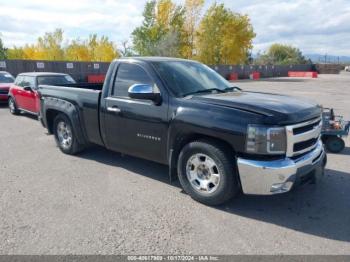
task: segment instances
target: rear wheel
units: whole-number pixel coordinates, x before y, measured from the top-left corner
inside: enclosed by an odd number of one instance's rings
[[[335,136],[330,136],[326,139],[325,143],[326,149],[330,152],[334,153],[338,153],[342,151],[345,147],[345,143],[343,139],[339,137]]]
[[[226,151],[224,147],[218,144],[205,141],[196,141],[190,143],[184,147],[179,156],[178,166],[179,178],[181,184],[185,192],[189,194],[194,199],[208,205],[217,205],[222,204],[236,195],[239,191],[239,187],[238,178],[234,162],[234,157]]]
[[[70,120],[67,116],[63,114],[58,114],[54,120],[54,124],[53,128],[56,142],[61,151],[64,153],[73,155],[79,152],[83,149],[83,146],[79,144],[75,134]]]
[[[9,97],[8,102],[9,109],[11,114],[16,115],[20,114],[19,113],[19,111],[16,104],[15,100],[11,97]]]

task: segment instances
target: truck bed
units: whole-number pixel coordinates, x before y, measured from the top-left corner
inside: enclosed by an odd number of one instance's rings
[[[60,100],[67,102],[69,102],[64,104],[72,104],[75,108],[79,116],[81,123],[82,130],[85,134],[88,140],[93,143],[100,144],[102,143],[100,134],[99,121],[99,107],[102,84],[90,84],[85,83],[81,84],[74,84],[67,86],[55,86],[43,85],[39,86],[39,93],[43,99],[41,104],[46,103],[50,100],[49,98],[55,98],[54,102],[51,100],[50,103],[55,103],[60,104]]]
[[[57,85],[54,86],[58,86],[69,87],[76,88],[86,89],[95,90],[102,90],[103,86],[103,83],[75,83],[73,84]]]

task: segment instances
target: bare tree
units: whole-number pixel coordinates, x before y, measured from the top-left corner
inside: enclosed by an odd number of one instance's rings
[[[135,55],[133,54],[131,45],[129,44],[129,40],[123,40],[121,43],[121,48],[117,51],[119,51],[122,57],[127,57]]]

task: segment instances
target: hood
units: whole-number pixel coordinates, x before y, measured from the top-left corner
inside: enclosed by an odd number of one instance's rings
[[[249,92],[243,91],[245,92],[233,92],[213,94],[198,96],[193,96],[191,99],[215,105],[238,109],[251,112],[265,116],[264,123],[269,124],[288,124],[300,122],[320,116],[321,112],[321,107],[314,102],[288,96],[268,93]]]
[[[5,90],[3,89],[7,90],[6,89],[8,90],[13,83],[0,83],[0,89]]]

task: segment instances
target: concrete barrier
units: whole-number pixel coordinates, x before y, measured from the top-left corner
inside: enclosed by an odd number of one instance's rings
[[[260,78],[260,72],[252,72],[249,77],[251,80],[259,80]]]
[[[306,77],[317,78],[318,76],[317,72],[313,71],[300,72],[298,71],[288,71],[288,77]]]
[[[232,81],[233,80],[238,80],[238,73],[230,73],[228,77],[228,80]]]
[[[97,75],[88,75],[87,78],[88,83],[103,83],[105,79],[105,74],[99,74]]]

